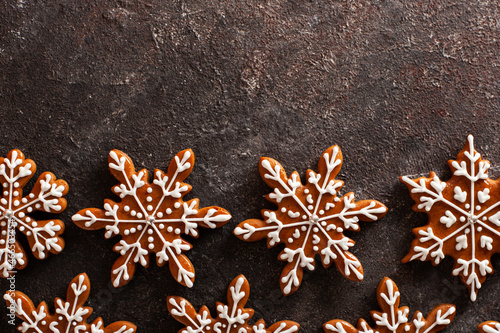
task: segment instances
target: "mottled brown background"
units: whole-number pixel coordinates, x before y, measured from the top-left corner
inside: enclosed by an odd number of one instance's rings
[[[60,217],[66,222],[66,250],[41,262],[31,256],[29,267],[17,275],[18,289],[30,295],[36,304],[45,299],[52,308],[55,296],[65,296],[67,285],[76,274],[87,271],[92,283],[90,303],[106,323],[124,319],[139,325],[139,332],[175,332],[183,326],[168,316],[166,295],[182,295],[198,308],[206,303],[215,315],[215,301],[224,301],[227,285],[237,274],[244,273],[251,283],[250,305],[269,323],[289,318],[302,324],[301,332],[321,332],[322,323],[338,317],[354,323],[360,317],[368,318],[370,310],[377,309],[375,289],[383,276],[394,278],[402,293],[402,304],[425,313],[440,302],[455,302],[459,312],[447,332],[473,332],[482,320],[500,320],[500,274],[489,276],[475,303],[470,302],[467,291],[451,273],[451,259],[434,268],[429,262],[400,263],[409,248],[412,228],[424,224],[427,216],[411,212],[412,201],[397,177],[405,174],[422,175],[433,169],[445,179],[450,175],[446,161],[456,156],[470,133],[475,134],[477,149],[493,163],[492,176],[500,175],[499,109],[500,105],[500,8],[497,1],[379,1],[173,1],[141,1],[11,0],[0,3],[0,154],[4,157],[11,148],[19,148],[37,163],[39,172],[49,170],[69,182],[68,208]],[[386,217],[376,223],[361,223],[361,232],[351,236],[358,242],[353,250],[365,267],[365,280],[359,284],[344,279],[333,267],[326,270],[319,266],[292,297],[280,297],[278,278],[284,263],[277,261],[281,246],[268,250],[264,241],[245,244],[232,235],[232,230],[242,219],[259,217],[260,208],[269,207],[262,196],[270,191],[258,175],[258,158],[263,155],[277,158],[288,171],[315,168],[321,152],[335,143],[341,146],[345,163],[338,177],[346,182],[343,192],[354,191],[359,199],[376,198],[391,208]],[[173,280],[167,267],[138,268],[135,279],[119,291],[109,287],[111,265],[118,256],[111,248],[119,239],[104,240],[102,231],[86,232],[73,225],[69,217],[83,207],[101,207],[115,181],[107,169],[107,153],[115,147],[128,153],[139,167],[166,168],[175,153],[190,146],[198,159],[187,181],[194,187],[188,198],[199,197],[203,206],[220,205],[233,213],[233,220],[222,229],[201,231],[201,238],[192,241],[194,249],[188,253],[196,268],[196,281],[192,290],[181,286]],[[7,323],[5,307],[0,307],[1,332],[14,331]],[[500,261],[495,257],[492,264],[498,272]],[[0,289],[7,289],[7,281],[0,281]]]

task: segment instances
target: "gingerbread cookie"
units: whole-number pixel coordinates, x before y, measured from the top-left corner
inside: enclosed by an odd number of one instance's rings
[[[334,262],[340,272],[348,279],[358,281],[363,280],[363,270],[361,264],[355,256],[348,251],[355,243],[343,234],[344,230],[359,231],[359,221],[374,221],[386,214],[387,208],[380,202],[373,200],[364,200],[355,202],[353,192],[338,198],[337,193],[343,185],[342,181],[334,179],[342,166],[342,155],[339,146],[332,146],[323,153],[318,164],[318,173],[311,170],[307,170],[307,185],[302,185],[298,172],[293,172],[289,178],[280,164],[272,158],[262,157],[259,164],[262,179],[275,190],[266,196],[267,200],[278,205],[277,211],[262,210],[264,220],[250,219],[239,224],[233,233],[239,238],[245,241],[255,241],[268,237],[267,246],[272,247],[279,243],[285,244],[285,248],[279,256],[279,260],[287,262],[280,279],[280,285],[284,295],[289,295],[296,291],[301,283],[304,268],[314,270],[315,266],[314,255],[319,255],[325,268]]]
[[[89,332],[96,333],[133,333],[136,329],[135,325],[125,321],[116,322],[105,327],[101,318],[95,319],[92,324],[88,324],[87,320],[92,313],[93,309],[84,305],[88,298],[90,291],[90,284],[88,276],[84,272],[75,277],[71,282],[67,290],[66,301],[56,297],[55,304],[55,313],[51,315],[48,311],[48,305],[44,302],[40,303],[36,309],[30,298],[23,293],[18,291],[7,292],[4,296],[11,314],[14,314],[24,322],[17,329],[24,333],[36,333],[49,332],[60,333],[64,332],[69,333]]]
[[[436,266],[447,254],[455,259],[453,275],[459,275],[463,283],[467,285],[472,302],[476,300],[478,290],[486,279],[486,275],[494,272],[490,261],[492,254],[500,252],[500,197],[499,182],[488,178],[489,161],[482,159],[480,154],[473,147],[473,136],[469,134],[467,143],[455,160],[447,161],[454,175],[446,182],[441,181],[435,173],[431,172],[429,177],[423,177],[413,180],[405,176],[399,179],[409,188],[411,197],[416,203],[413,207],[414,211],[428,213],[428,224],[422,227],[415,228],[413,232],[416,238],[412,243],[412,247],[408,255],[404,258],[403,262],[417,259],[423,261],[430,260]]]
[[[58,254],[64,249],[64,241],[60,236],[66,227],[60,219],[36,220],[31,214],[38,211],[50,213],[59,213],[65,210],[67,203],[63,197],[68,191],[68,184],[62,179],[57,180],[54,174],[47,172],[41,174],[28,195],[23,196],[23,189],[36,172],[36,164],[31,159],[25,159],[24,154],[19,150],[15,149],[10,151],[6,158],[0,158],[0,182],[3,188],[3,195],[0,200],[0,271],[2,277],[7,278],[16,270],[25,268],[28,260],[25,252],[18,240],[19,233],[25,234],[33,254],[38,259],[44,259],[49,253]]]
[[[286,320],[278,322],[267,328],[263,319],[258,320],[255,324],[251,325],[248,323],[254,313],[254,309],[244,308],[249,296],[249,284],[247,280],[243,275],[240,275],[231,282],[227,292],[228,305],[217,302],[217,315],[214,319],[206,306],[203,306],[198,313],[194,308],[186,299],[176,296],[170,296],[167,300],[167,305],[170,312],[175,319],[185,325],[183,329],[179,330],[179,333],[193,332],[206,333],[213,332],[236,333],[293,333],[298,331],[300,326],[298,323]]]
[[[372,329],[365,320],[359,319],[358,323],[356,328],[352,325],[342,320],[332,320],[324,324],[324,331],[328,333],[366,333],[370,332],[387,333],[401,333],[405,332],[414,333],[434,333],[442,330],[448,326],[454,318],[456,310],[455,306],[450,304],[442,304],[435,307],[425,318],[421,312],[417,311],[414,315],[412,321],[408,322],[409,307],[399,307],[400,299],[400,293],[395,283],[390,279],[385,277],[380,283],[377,289],[377,299],[382,312],[372,311],[371,315],[376,324]]]
[[[191,186],[182,182],[190,173],[194,164],[194,155],[191,149],[179,152],[170,163],[167,173],[157,169],[154,172],[154,180],[150,184],[147,169],[136,172],[132,161],[126,154],[118,150],[112,150],[109,155],[109,167],[112,174],[120,183],[111,189],[122,199],[119,203],[106,198],[103,209],[91,208],[81,210],[72,218],[75,224],[84,230],[106,229],[105,238],[120,235],[122,239],[113,249],[121,255],[113,265],[111,274],[113,286],[118,287],[125,285],[133,277],[137,262],[145,267],[149,267],[150,253],[155,253],[157,265],[162,266],[168,262],[172,274],[179,283],[191,287],[195,277],[193,265],[183,252],[191,249],[192,245],[182,239],[181,233],[198,238],[198,227],[217,228],[228,222],[231,216],[227,211],[219,207],[199,208],[199,199],[194,199],[184,202],[182,197],[191,191]]]
[[[488,321],[483,323],[478,326],[478,332],[481,333],[500,333],[500,323],[495,321]]]

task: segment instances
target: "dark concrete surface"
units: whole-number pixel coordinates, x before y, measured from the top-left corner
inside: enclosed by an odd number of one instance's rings
[[[53,298],[64,296],[69,282],[79,273],[86,272],[91,280],[90,304],[106,323],[125,319],[138,325],[138,332],[175,332],[183,326],[168,315],[165,297],[178,294],[190,300],[197,309],[206,303],[215,315],[215,301],[225,301],[226,288],[232,279],[243,272],[251,284],[250,306],[269,323],[287,318],[301,323],[301,332],[322,332],[321,324],[335,317],[355,323],[359,317],[369,318],[369,310],[377,310],[375,290],[383,276],[390,276],[402,291],[402,304],[425,313],[440,302],[456,303],[459,313],[446,332],[474,332],[481,321],[500,319],[500,274],[490,275],[473,304],[467,291],[451,273],[452,260],[448,259],[435,268],[428,262],[400,263],[410,246],[412,228],[425,224],[426,215],[411,212],[412,202],[404,185],[398,183],[399,175],[423,175],[434,169],[444,180],[450,175],[446,162],[461,150],[469,133],[475,136],[477,149],[492,162],[491,178],[500,176],[500,97],[500,8],[497,1],[274,1],[137,1],[11,0],[0,3],[0,156],[5,156],[11,148],[19,148],[38,165],[37,175],[48,169],[69,183],[68,208],[60,217],[66,222],[65,251],[40,262],[29,253],[30,265],[16,276],[17,289],[29,295],[36,304],[45,299],[53,311]],[[201,230],[201,238],[191,241],[195,248],[187,253],[197,272],[192,290],[175,283],[167,267],[138,268],[134,280],[117,291],[110,286],[110,268],[118,255],[111,250],[118,239],[105,240],[102,231],[88,232],[77,228],[69,218],[81,208],[101,206],[115,180],[107,170],[107,153],[115,147],[129,154],[138,168],[166,168],[176,152],[193,147],[197,162],[187,181],[194,188],[187,198],[200,197],[202,206],[219,205],[229,210],[234,217],[223,229]],[[296,293],[286,299],[280,295],[278,279],[284,264],[276,259],[281,246],[268,250],[264,241],[246,244],[232,235],[232,229],[246,218],[260,218],[260,209],[271,206],[262,197],[270,191],[258,174],[258,158],[265,155],[279,160],[288,172],[315,168],[321,151],[337,143],[344,153],[344,165],[338,177],[346,182],[342,192],[354,191],[358,199],[378,199],[390,208],[388,215],[374,223],[361,223],[361,232],[350,236],[358,243],[352,250],[364,265],[365,279],[361,284],[344,279],[333,267],[309,273]],[[7,309],[0,307],[0,332],[14,332],[7,322]],[[498,257],[493,258],[493,268],[500,270]],[[1,280],[0,289],[7,289],[7,281]]]

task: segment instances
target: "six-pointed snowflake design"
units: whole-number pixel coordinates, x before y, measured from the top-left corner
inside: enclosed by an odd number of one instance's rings
[[[125,321],[116,322],[104,328],[102,318],[97,318],[91,325],[86,322],[92,312],[92,308],[83,306],[88,298],[90,290],[90,283],[87,275],[84,273],[77,276],[73,279],[68,287],[66,301],[56,297],[55,304],[55,314],[49,314],[47,305],[44,301],[36,308],[31,300],[24,293],[17,291],[5,293],[4,297],[11,312],[24,321],[17,329],[24,333],[134,333],[137,326]]]
[[[472,302],[476,300],[478,290],[488,274],[494,272],[490,262],[492,254],[500,252],[500,193],[498,181],[489,179],[487,174],[490,164],[487,160],[483,160],[480,154],[474,150],[473,141],[473,136],[469,134],[467,143],[456,159],[448,162],[453,174],[452,178],[446,182],[442,182],[435,173],[431,172],[428,178],[423,177],[413,180],[406,177],[401,177],[401,181],[409,188],[412,199],[416,202],[412,209],[418,212],[426,212],[429,217],[429,223],[425,226],[413,229],[415,236],[410,253],[404,258],[403,262],[418,259],[424,261],[430,259],[435,266],[447,255],[453,257],[455,261],[453,275],[460,275],[462,282],[468,286]]]
[[[483,323],[478,326],[478,332],[481,333],[500,333],[500,323],[495,321],[488,321]]]
[[[278,322],[266,329],[265,321],[261,319],[251,326],[248,322],[254,314],[254,309],[244,308],[249,296],[249,284],[247,280],[243,275],[239,275],[231,283],[228,289],[227,294],[228,305],[217,303],[217,308],[218,316],[213,319],[207,307],[203,306],[198,313],[190,303],[182,297],[174,296],[168,297],[167,304],[169,311],[176,320],[187,326],[179,331],[179,333],[208,333],[212,332],[217,333],[293,333],[299,330],[300,325],[295,322],[286,320]]]
[[[129,282],[135,271],[136,263],[149,267],[149,253],[155,253],[157,265],[162,266],[169,262],[170,270],[177,281],[191,288],[195,277],[193,265],[183,253],[191,248],[190,244],[181,238],[181,233],[198,238],[198,227],[211,228],[222,227],[232,216],[225,210],[219,207],[199,208],[199,200],[195,199],[185,202],[181,199],[191,190],[191,186],[182,182],[190,173],[194,164],[194,155],[190,148],[177,154],[171,162],[166,174],[160,170],[155,170],[153,183],[149,182],[147,169],[136,172],[132,160],[124,153],[118,150],[112,150],[109,155],[109,167],[111,172],[120,183],[111,189],[122,199],[119,203],[106,199],[104,205],[104,210],[95,208],[83,209],[73,216],[74,223],[81,228],[88,230],[106,229],[105,237],[109,238],[116,235],[121,235],[122,239],[113,249],[121,255],[114,264],[112,270],[112,282],[115,287],[122,286]]]
[[[400,297],[399,291],[395,283],[387,277],[382,280],[377,289],[377,299],[382,312],[372,311],[371,315],[377,326],[371,328],[365,320],[361,319],[358,322],[357,328],[342,320],[332,320],[324,324],[324,331],[328,333],[432,333],[439,332],[448,326],[454,318],[456,309],[454,305],[448,304],[442,304],[435,307],[425,319],[421,312],[417,311],[410,322],[408,322],[409,307],[399,307]]]
[[[19,233],[23,233],[26,237],[34,256],[38,259],[44,259],[49,252],[55,254],[60,253],[64,247],[64,241],[60,236],[64,230],[64,223],[59,219],[43,220],[36,220],[29,214],[39,211],[51,213],[59,213],[65,210],[67,202],[63,197],[68,192],[68,184],[63,180],[57,180],[51,172],[45,172],[40,175],[29,195],[23,197],[23,189],[36,172],[36,165],[32,160],[26,159],[20,150],[15,149],[9,152],[6,158],[0,158],[0,183],[4,189],[0,201],[0,272],[2,277],[7,278],[13,273],[14,269],[23,269],[27,264],[26,254],[18,240]]]
[[[288,262],[281,275],[280,282],[283,295],[289,295],[297,290],[301,283],[304,268],[314,270],[315,266],[314,255],[320,255],[325,268],[334,262],[341,273],[349,279],[359,281],[363,279],[363,270],[361,264],[355,256],[347,251],[354,245],[354,241],[343,235],[344,230],[359,231],[358,220],[375,221],[387,212],[387,208],[380,202],[373,200],[366,200],[355,202],[353,193],[348,193],[340,198],[336,196],[339,189],[343,186],[343,182],[335,179],[342,165],[342,155],[338,146],[332,146],[323,153],[318,164],[318,173],[308,169],[307,185],[302,185],[299,175],[296,171],[288,178],[282,166],[276,161],[270,158],[260,158],[260,174],[264,181],[275,190],[265,198],[278,205],[278,211],[262,210],[264,220],[252,219],[242,222],[234,231],[235,235],[246,241],[255,241],[268,237],[267,247],[273,247],[278,243],[284,243],[285,247],[278,259]]]

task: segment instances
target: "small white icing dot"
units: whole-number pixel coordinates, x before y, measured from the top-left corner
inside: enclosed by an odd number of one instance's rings
[[[181,203],[180,202],[176,202],[174,205],[175,208],[179,208],[181,205]]]
[[[37,203],[35,206],[35,208],[40,209],[41,205]]]
[[[20,201],[19,200],[15,200],[14,202],[14,206],[19,206],[20,205]]]
[[[159,229],[162,229],[160,230],[164,229],[165,225],[164,227],[164,224],[160,224],[158,225]]]
[[[130,232],[127,228],[124,232],[125,235],[129,235],[130,233]]]
[[[2,226],[6,226],[6,222],[5,221],[1,222],[0,226],[1,225]]]
[[[46,321],[44,320],[40,323],[42,323],[42,325],[46,325]]]
[[[133,209],[130,213],[131,216],[136,216],[137,212],[134,210]]]
[[[302,226],[301,229],[302,231],[306,231],[307,229],[307,227],[306,226]]]
[[[306,220],[304,219],[307,219],[307,217],[308,216],[304,215],[303,214],[302,219]]]
[[[8,187],[8,183],[6,181],[4,184],[3,182],[3,187]]]
[[[293,243],[294,239],[293,241],[293,238],[288,238],[288,243]]]
[[[318,246],[313,246],[313,250],[316,251],[320,250],[319,249]]]
[[[131,228],[130,230],[130,234],[131,232],[132,234],[136,232],[137,231],[136,228]]]
[[[153,191],[153,190],[150,186],[147,190],[147,193],[152,193]]]
[[[9,194],[9,192],[7,191],[5,191],[3,192],[4,196],[8,196]]]
[[[137,228],[138,230],[142,230],[143,228],[143,226],[142,225],[138,225]]]
[[[21,218],[24,218],[25,214],[22,212],[21,212],[17,215]]]
[[[168,232],[172,232],[173,231],[173,227],[169,226],[167,229]]]
[[[0,202],[4,205],[8,204],[7,203],[7,200],[3,198],[0,200]]]
[[[14,185],[15,188],[18,188],[20,186],[19,182],[15,182]]]
[[[149,196],[146,198],[147,202],[150,202],[154,199],[150,196]]]
[[[3,239],[1,239],[0,242],[0,244],[5,244],[5,240]]]
[[[30,198],[34,198],[35,196],[35,194],[34,193],[30,193],[29,196]]]
[[[469,204],[465,204],[465,208],[468,209],[470,208],[470,205]]]
[[[75,326],[77,325],[77,322],[73,322],[72,325]]]
[[[33,227],[37,227],[37,225],[38,225],[36,221],[33,221],[32,224]]]
[[[167,214],[171,214],[172,212],[173,211],[169,208],[167,208],[166,212]]]
[[[14,196],[18,196],[19,194],[19,192],[18,191],[14,191],[13,194]]]
[[[463,216],[461,216],[460,219],[461,222],[463,222],[467,219]]]
[[[321,224],[321,226],[325,227],[327,224],[327,222],[326,221],[322,221]]]
[[[20,226],[19,229],[21,232],[25,230],[25,227],[24,226]]]
[[[34,210],[33,209],[32,207],[28,207],[27,210],[28,213],[30,213]]]
[[[154,244],[152,243],[151,242],[148,246],[148,248],[152,250],[153,248],[154,250]]]
[[[148,237],[148,242],[150,242],[150,243],[154,241],[154,237],[150,237],[152,236]]]
[[[162,218],[163,217],[163,213],[162,212],[158,212],[157,215],[158,218]]]
[[[25,221],[26,219],[26,222],[30,222],[31,220],[31,218],[30,217],[26,217]]]
[[[305,189],[304,192],[306,194],[310,193],[309,192],[309,189]]]
[[[139,212],[138,214],[137,212],[137,218],[141,219],[143,216],[143,214]]]
[[[28,199],[26,198],[22,198],[21,202],[22,200],[22,203],[27,203],[28,201]]]
[[[124,211],[127,212],[131,211],[130,210],[130,206],[126,205],[124,207]]]
[[[480,226],[478,226],[477,229],[478,232],[481,232],[482,231],[482,227]]]
[[[470,229],[468,228],[465,229],[465,234],[469,234],[470,233]]]
[[[308,210],[312,210],[314,207],[312,205],[308,205],[307,208]]]
[[[476,208],[476,210],[481,210],[481,206],[479,205],[477,205]]]
[[[31,231],[27,231],[26,234],[27,236],[31,236],[32,234],[32,232]]]
[[[321,215],[322,215],[326,212],[324,210],[320,210],[319,213]]]
[[[339,233],[342,233],[343,232],[343,228],[339,227],[335,230]]]
[[[288,210],[284,207],[282,207],[281,210],[282,213],[284,213]]]
[[[153,206],[152,205],[148,205],[147,208],[148,211],[152,211],[153,210]]]
[[[60,316],[59,315],[58,320],[63,320],[63,318],[64,317]]]
[[[314,227],[313,229],[313,233],[314,231],[315,233],[319,231],[320,230],[316,227]]]
[[[180,234],[181,233],[181,229],[177,228],[176,227],[175,232],[176,234]]]
[[[488,220],[487,219],[487,217],[485,216],[481,219],[484,221]]]
[[[148,234],[153,234],[153,230],[151,229],[149,229],[148,232]]]

